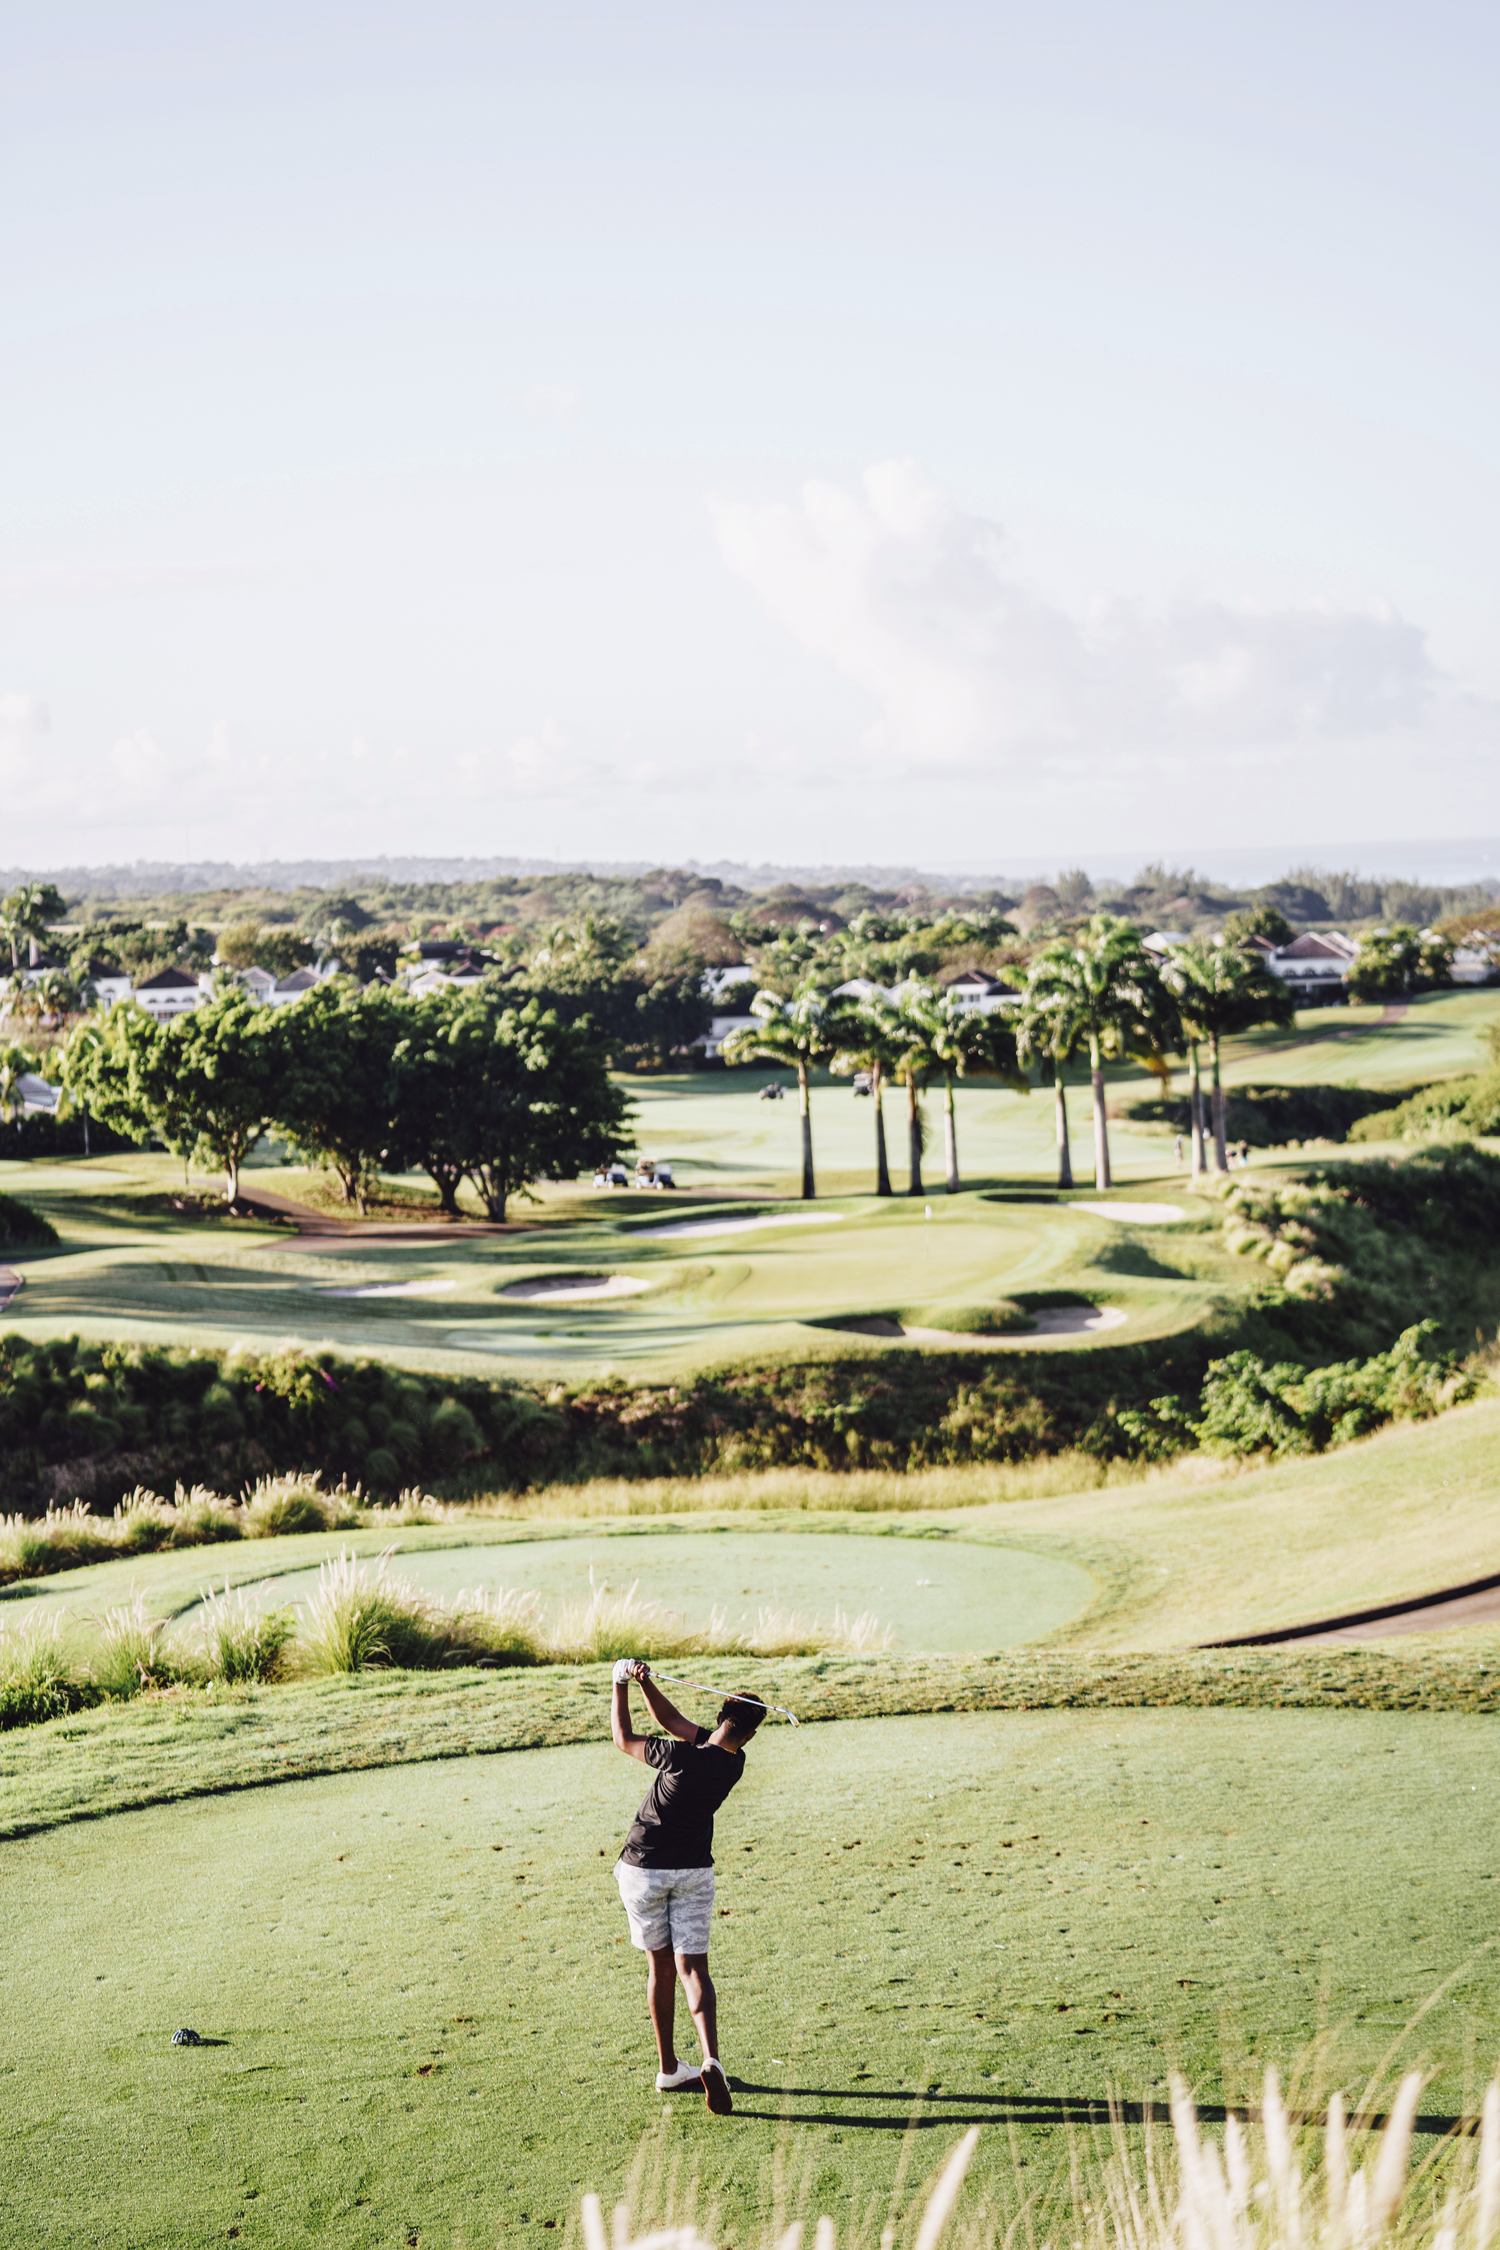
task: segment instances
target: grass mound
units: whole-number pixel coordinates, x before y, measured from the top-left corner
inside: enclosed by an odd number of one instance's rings
[[[1009,1298],[988,1303],[920,1305],[902,1309],[895,1316],[903,1325],[958,1334],[993,1335],[1016,1334],[1035,1330],[1035,1319],[1022,1304]]]
[[[21,1201],[8,1195],[0,1194],[0,1249],[45,1246],[56,1244],[60,1238],[50,1221]]]

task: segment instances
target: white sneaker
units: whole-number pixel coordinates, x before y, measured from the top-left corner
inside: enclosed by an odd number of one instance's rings
[[[656,2076],[656,2089],[663,2092],[699,2087],[702,2081],[700,2067],[687,2063],[679,2063],[674,2073],[658,2072]]]

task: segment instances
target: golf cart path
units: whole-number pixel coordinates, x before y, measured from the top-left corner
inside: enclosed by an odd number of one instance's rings
[[[1218,1647],[1259,1647],[1297,1643],[1313,1646],[1335,1645],[1500,1621],[1500,1573],[1405,1600],[1263,1633],[1242,1636],[1206,1645]]]

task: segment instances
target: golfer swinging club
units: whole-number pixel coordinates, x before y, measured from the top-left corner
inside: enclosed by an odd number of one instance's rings
[[[715,1885],[711,1852],[714,1814],[744,1773],[746,1749],[767,1710],[755,1697],[733,1696],[724,1701],[712,1731],[682,1716],[655,1684],[643,1661],[620,1659],[613,1673],[612,1737],[619,1750],[658,1770],[630,1830],[615,1870],[633,1945],[648,1956],[647,2003],[659,2055],[656,2089],[670,2091],[701,2084],[709,2111],[722,2116],[733,2111],[730,2089],[718,2055],[716,1993],[707,1968]],[[702,2045],[702,2067],[678,2062],[674,2044],[677,1977]],[[637,1735],[630,1726],[630,1681],[638,1681],[651,1714],[672,1740]]]

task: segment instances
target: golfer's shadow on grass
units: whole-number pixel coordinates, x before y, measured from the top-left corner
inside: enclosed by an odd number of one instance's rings
[[[962,2092],[904,2088],[776,2086],[730,2077],[733,2093],[773,2097],[782,2105],[793,2101],[902,2103],[905,2107],[893,2113],[871,2115],[838,2111],[803,2115],[785,2106],[763,2109],[746,2107],[737,2097],[734,2115],[784,2124],[828,2125],[898,2131],[948,2130],[956,2122],[1002,2121],[1018,2125],[1109,2124],[1113,2119],[1128,2126],[1171,2122],[1167,2102],[1095,2099],[1020,2093]],[[1222,2124],[1231,2113],[1242,2120],[1261,2121],[1259,2105],[1233,2107],[1196,2101],[1195,2113],[1202,2124]],[[1474,2128],[1474,2119],[1426,2114],[1412,2121],[1415,2133],[1440,2136]],[[1388,2123],[1388,2112],[1371,2112],[1350,2121],[1352,2130],[1381,2130]],[[1322,2123],[1322,2117],[1309,2114],[1307,2122]]]

